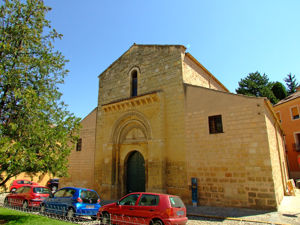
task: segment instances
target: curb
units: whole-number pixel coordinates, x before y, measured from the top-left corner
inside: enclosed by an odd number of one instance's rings
[[[257,220],[247,219],[231,217],[217,216],[201,214],[196,214],[188,213],[187,216],[202,217],[206,218],[221,219],[237,221],[250,222],[260,223],[279,225],[290,225],[292,224],[281,223],[265,221]]]

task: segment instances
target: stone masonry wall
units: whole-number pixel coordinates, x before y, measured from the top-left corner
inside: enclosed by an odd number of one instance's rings
[[[199,197],[198,200],[200,205],[213,205],[254,208],[276,208],[278,203],[275,194],[270,155],[270,152],[266,127],[264,107],[264,100],[262,99],[241,96],[217,91],[204,88],[186,85],[186,115],[185,117],[186,143],[188,178],[189,185],[191,185],[191,178],[194,177],[198,178]],[[223,133],[213,134],[209,134],[208,116],[222,115]]]
[[[226,91],[223,87],[210,77],[210,75],[202,68],[197,65],[191,58],[186,55],[184,56],[183,65],[183,82],[187,84],[195,85],[196,86],[200,86],[213,89],[222,91]]]
[[[72,150],[69,159],[69,177],[61,178],[60,180],[59,187],[70,186],[89,188],[94,188],[94,163],[95,141],[95,133],[96,123],[97,107],[88,115],[81,121],[82,128],[80,129],[80,133],[79,135],[82,140],[82,146],[81,151],[76,151],[76,147]]]
[[[265,107],[265,112],[267,132],[268,136],[270,152],[271,162],[272,168],[273,174],[272,172],[274,183],[274,188],[276,196],[277,205],[279,205],[284,195],[286,185],[287,177],[286,163],[284,153],[284,145],[282,136],[282,132],[280,132],[280,129],[275,117],[274,116],[268,108],[269,107]]]

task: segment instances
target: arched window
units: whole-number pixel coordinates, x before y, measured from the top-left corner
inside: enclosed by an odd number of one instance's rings
[[[131,73],[131,97],[133,97],[137,96],[137,90],[138,82],[138,78],[137,74],[138,76],[137,70],[133,70]]]

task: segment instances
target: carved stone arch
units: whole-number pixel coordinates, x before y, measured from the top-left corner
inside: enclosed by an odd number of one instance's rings
[[[140,67],[135,65],[136,66],[133,66],[129,69],[128,74],[131,75],[132,71],[136,70],[138,74],[138,76],[141,72]]]
[[[124,139],[124,135],[126,135],[131,131],[134,129],[139,129],[142,134],[137,137],[141,139],[136,141],[141,141],[144,137],[144,141],[148,141],[152,139],[152,134],[149,122],[143,114],[137,111],[130,111],[125,113],[115,122],[115,123],[113,127],[112,132],[111,140],[113,144],[121,144]]]

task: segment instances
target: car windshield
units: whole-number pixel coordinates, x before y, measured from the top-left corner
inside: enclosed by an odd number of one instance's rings
[[[34,193],[43,194],[50,194],[51,193],[49,189],[48,188],[40,187],[37,187],[33,188],[33,190]]]
[[[184,204],[180,198],[176,196],[171,196],[169,197],[171,205],[171,206],[175,208],[183,208],[185,207]]]
[[[84,203],[88,203],[92,204],[93,202],[93,204],[97,203],[97,202],[99,198],[98,194],[96,192],[88,190],[83,190],[82,189],[81,194],[80,196],[83,202]]]

